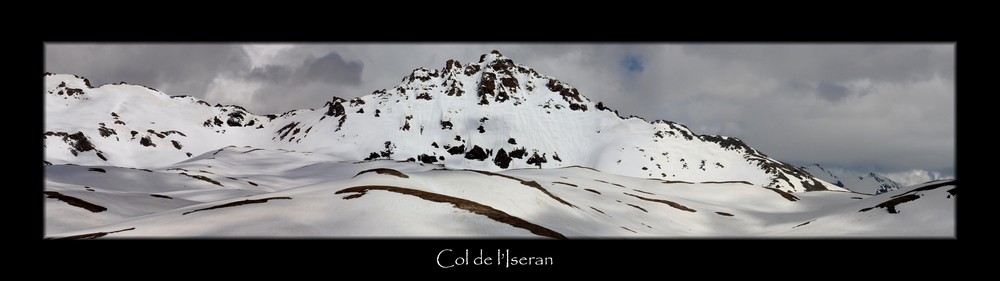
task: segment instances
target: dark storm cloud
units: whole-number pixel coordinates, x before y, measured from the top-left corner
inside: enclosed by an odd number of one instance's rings
[[[850,92],[848,88],[843,86],[832,83],[826,82],[820,82],[816,89],[817,93],[823,98],[831,102],[836,102],[844,100]]]
[[[311,106],[318,101],[326,101],[332,94],[330,89],[339,86],[358,86],[362,79],[364,63],[359,61],[345,60],[338,52],[331,51],[299,57],[292,61],[274,63],[262,62],[254,63],[254,59],[243,45],[227,44],[46,44],[45,68],[47,72],[76,74],[90,79],[96,86],[121,81],[153,87],[169,95],[189,95],[204,99],[211,103],[244,104],[246,108],[263,113],[285,111],[293,107]]]
[[[245,77],[250,80],[264,82],[285,83],[290,80],[294,72],[291,67],[282,65],[266,65],[252,69]]]
[[[712,45],[687,45],[683,47],[687,53],[729,63],[743,63],[754,66],[757,70],[788,79],[814,81],[843,81],[861,78],[869,78],[873,80],[897,82],[926,80],[935,75],[948,79],[953,78],[953,53],[950,45],[941,44],[930,48],[926,45],[910,44],[823,44],[813,45],[791,44],[752,44],[714,44]]]
[[[361,75],[363,68],[363,64],[355,61],[347,62],[341,56],[335,52],[332,52],[320,58],[306,61],[303,68],[304,73],[303,78],[314,81],[328,81],[337,82],[355,85],[360,83]]]
[[[45,67],[48,72],[77,74],[88,78],[97,85],[122,81],[154,87],[171,95],[184,95],[203,96],[212,80],[220,74],[238,72],[250,68],[249,59],[241,46],[209,44],[198,45],[146,44],[46,44],[45,49]]]
[[[283,84],[306,83],[341,83],[351,85],[356,85],[360,83],[364,66],[363,63],[355,61],[345,61],[337,52],[331,52],[324,56],[319,58],[311,56],[307,57],[300,65],[293,66],[269,64],[252,69],[245,77],[250,80],[268,83]]]

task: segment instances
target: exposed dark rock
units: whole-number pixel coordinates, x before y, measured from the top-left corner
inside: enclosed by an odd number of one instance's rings
[[[453,128],[453,124],[449,121],[441,121],[440,123],[443,129],[451,130]]]
[[[515,139],[513,138],[509,138],[507,142],[510,144],[515,145],[517,144]]]
[[[471,76],[479,72],[480,70],[480,66],[476,64],[471,64],[465,67],[464,74],[468,76]]]
[[[519,83],[517,79],[512,77],[508,78],[505,77],[500,79],[502,85],[507,88],[512,90],[513,92],[519,85]]]
[[[509,167],[509,162],[510,164],[511,159],[502,147],[498,152],[496,156],[493,161],[498,167],[505,169]]]
[[[281,135],[279,136],[282,140],[291,132],[293,128],[297,127],[299,124],[299,122],[292,122],[288,124],[279,129],[277,133]]]
[[[480,147],[476,145],[470,151],[465,154],[465,158],[468,159],[472,159],[481,161],[485,160],[488,156],[486,152]]]
[[[446,65],[444,69],[441,71],[446,72],[453,69],[461,69],[462,66],[461,65],[458,61],[451,59],[449,59],[446,63]]]
[[[897,205],[907,202],[919,199],[921,196],[914,194],[909,194],[899,197],[895,197],[891,199],[877,205],[873,207],[865,208],[858,211],[861,212],[866,212],[874,208],[886,208],[890,214],[896,214],[900,212],[896,208]]]
[[[430,156],[425,154],[422,154],[417,157],[419,161],[427,164],[431,164],[437,162],[438,160],[434,156]]]
[[[489,95],[493,95],[495,92],[496,82],[496,75],[492,73],[484,73],[481,78],[477,92],[477,96],[481,98],[479,105],[490,104],[486,97]]]
[[[533,153],[533,154],[527,161],[526,163],[530,165],[535,165],[540,168],[541,168],[543,163],[547,163],[547,159],[543,156],[540,156],[537,152],[537,151]]]
[[[515,149],[509,153],[509,156],[513,158],[523,159],[524,156],[526,156],[526,148],[522,148]]]
[[[327,102],[328,106],[328,111],[324,114],[327,116],[339,117],[345,114],[345,110],[341,102],[345,100],[338,97],[334,97],[332,102]]]
[[[449,148],[447,151],[449,154],[453,155],[464,154],[465,152],[465,148],[464,144],[459,146]]]
[[[150,138],[147,135],[146,137],[142,137],[140,141],[140,144],[147,147],[152,146],[152,147],[156,147],[156,144],[152,142]]]
[[[603,103],[604,102],[598,102],[595,107],[599,110],[602,111],[606,110],[610,111],[610,109],[606,107]]]
[[[240,123],[243,121],[244,117],[244,113],[241,111],[233,111],[228,114],[229,118],[225,123],[231,127],[235,127],[244,126]]]

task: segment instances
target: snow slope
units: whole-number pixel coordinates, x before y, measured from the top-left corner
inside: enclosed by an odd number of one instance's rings
[[[955,181],[943,181],[910,187],[875,196],[839,191],[792,193],[759,187],[743,182],[694,183],[637,178],[606,173],[582,167],[546,169],[511,169],[499,172],[451,169],[439,165],[387,160],[365,161],[317,161],[315,154],[247,147],[231,147],[209,157],[149,171],[123,168],[59,165],[47,166],[47,191],[55,191],[107,209],[98,213],[54,198],[45,198],[46,237],[57,238],[105,233],[109,237],[217,237],[240,236],[263,237],[537,237],[562,238],[597,237],[685,237],[820,236],[839,237],[862,236],[954,236]],[[282,158],[284,165],[259,165]],[[93,168],[103,168],[105,172],[89,171]]]

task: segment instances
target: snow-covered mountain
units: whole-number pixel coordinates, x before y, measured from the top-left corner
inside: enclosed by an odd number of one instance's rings
[[[796,167],[772,158],[732,137],[695,134],[684,125],[662,120],[648,122],[638,117],[623,118],[602,103],[591,101],[570,85],[521,65],[494,51],[480,57],[477,63],[464,64],[451,59],[440,69],[419,68],[403,78],[398,86],[348,100],[335,97],[317,109],[294,110],[278,115],[255,115],[238,106],[213,105],[192,97],[169,96],[147,87],[122,83],[92,87],[86,79],[71,75],[46,74],[46,161],[55,164],[109,165],[142,168],[164,167],[228,145],[315,152],[353,160],[395,159],[442,164],[447,167],[493,171],[532,167],[555,168],[579,165],[615,174],[646,178],[687,181],[745,181],[790,192],[841,189]]]
[[[905,186],[884,176],[873,172],[866,175],[838,175],[818,164],[815,164],[799,168],[820,179],[851,191],[869,194],[879,194],[899,189]]]
[[[313,109],[295,110],[276,115],[257,115],[235,105],[213,105],[193,97],[169,96],[149,87],[119,83],[93,87],[86,78],[64,74],[45,74],[45,234],[51,238],[231,236],[538,236],[551,238],[649,236],[899,236],[954,236],[954,180],[906,188],[875,196],[847,191],[792,165],[773,159],[733,137],[696,134],[681,124],[660,120],[649,122],[637,117],[623,118],[602,103],[591,101],[570,85],[520,65],[494,51],[467,65],[451,59],[440,69],[417,68],[395,87],[348,100],[335,97]]]

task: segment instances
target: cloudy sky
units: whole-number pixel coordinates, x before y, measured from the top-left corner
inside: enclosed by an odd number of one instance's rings
[[[417,67],[441,68],[449,58],[465,63],[477,61],[480,55],[495,49],[517,62],[577,87],[584,96],[604,103],[623,114],[681,122],[699,134],[719,134],[738,137],[772,157],[800,165],[815,163],[851,171],[877,171],[910,181],[954,174],[955,136],[954,44],[408,44],[46,44],[45,68],[48,72],[77,74],[88,78],[96,85],[122,81],[149,86],[171,95],[191,95],[214,103],[239,104],[258,114],[277,113],[300,108],[318,108],[333,95],[350,98],[397,85],[401,78]]]

